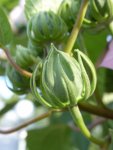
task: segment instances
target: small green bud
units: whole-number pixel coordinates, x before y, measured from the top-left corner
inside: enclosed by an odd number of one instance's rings
[[[81,0],[80,1],[76,0],[63,0],[59,8],[58,13],[61,17],[66,23],[70,31],[70,28],[71,30],[73,26],[79,10],[81,2]]]
[[[36,52],[36,55],[37,53],[39,57],[42,57],[44,54],[43,55],[44,51],[44,47],[30,41],[28,43],[28,49],[30,49],[32,51]]]
[[[43,64],[41,78],[41,86],[40,88],[42,96],[40,96],[40,95],[36,88],[35,78],[38,71],[38,66],[36,69],[33,75],[31,82],[31,87],[33,92],[38,99],[40,103],[41,103],[47,106],[55,108],[61,108],[69,106],[72,106],[78,103],[79,101],[84,100],[91,96],[95,89],[96,85],[96,74],[95,69],[92,63],[87,56],[78,50],[74,51],[77,53],[78,59],[78,60],[66,53],[56,49],[52,44],[49,54]],[[83,61],[88,65],[92,76],[92,82],[90,79],[84,66]]]
[[[15,60],[16,58],[16,62],[20,67],[24,68],[28,68],[33,65],[36,61],[36,57],[38,56],[38,52],[29,48],[24,47],[20,45],[18,45],[16,49],[16,56]]]
[[[67,36],[67,27],[63,20],[59,16],[55,14],[51,11],[47,11],[49,12],[40,12],[33,16],[30,20],[27,27],[27,33],[29,38],[33,43],[45,45],[52,42],[57,43],[61,43]]]
[[[112,0],[90,0],[89,3],[89,5],[88,10],[86,14],[86,19],[85,17],[83,26],[93,33],[99,33],[97,32],[105,30],[107,26],[109,26],[110,23],[112,19],[112,15],[111,15],[113,11],[112,10],[112,4],[113,6],[112,2],[113,4]]]
[[[89,12],[90,14],[88,15],[92,16],[90,17],[96,21],[100,21],[106,19],[107,16],[106,11],[106,0],[90,0],[89,9],[90,10]]]
[[[29,86],[30,79],[23,76],[15,70],[12,66],[8,65],[6,69],[6,71],[7,81],[6,79],[7,86],[10,90],[17,94],[23,94],[28,93],[30,89],[30,84]]]

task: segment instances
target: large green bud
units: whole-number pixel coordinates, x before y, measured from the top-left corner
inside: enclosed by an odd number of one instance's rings
[[[71,30],[73,26],[76,18],[77,17],[81,2],[81,0],[80,1],[78,0],[63,0],[59,8],[58,13],[66,23],[70,31],[70,28]]]
[[[62,17],[60,17],[51,11],[47,11],[43,12],[40,12],[33,16],[30,20],[27,27],[27,31],[28,37],[31,41],[32,43],[39,44],[45,45],[51,43],[51,42],[56,43],[61,43],[67,36],[67,27],[65,23],[61,18]]]
[[[78,50],[75,51],[78,58],[78,60],[66,53],[56,49],[54,46],[51,46],[51,49],[46,59],[43,64],[42,68],[41,81],[41,86],[40,88],[41,92],[41,96],[37,90],[36,82],[36,78],[38,71],[39,65],[34,72],[31,81],[31,88],[34,94],[37,98],[39,102],[49,107],[58,108],[62,108],[75,105],[80,101],[87,99],[90,95],[91,96],[95,89],[97,80],[96,79],[96,74],[95,69],[92,63],[88,57],[80,51]],[[83,59],[85,63],[89,68],[92,78],[90,81],[90,78],[84,66],[83,61]]]

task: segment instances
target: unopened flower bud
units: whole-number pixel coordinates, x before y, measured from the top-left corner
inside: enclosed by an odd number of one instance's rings
[[[18,45],[16,49],[16,62],[19,66],[23,68],[27,68],[31,66],[36,62],[36,58],[38,57],[38,51],[33,50],[29,48],[24,47],[20,45]]]
[[[45,61],[44,62],[42,69],[41,78],[41,86],[40,90],[42,95],[40,95],[38,91],[36,89],[35,80],[38,68],[38,66],[36,69],[33,75],[32,82],[32,90],[36,92],[34,92],[37,98],[41,103],[46,105],[47,106],[55,108],[61,108],[75,105],[80,101],[84,100],[91,96],[95,89],[96,85],[96,76],[95,69],[92,63],[88,57],[84,54],[78,50],[75,51],[77,55],[78,59],[77,60],[73,57],[72,57],[68,54],[62,51],[58,50],[52,45],[49,53]],[[92,76],[91,80],[84,66],[83,61],[86,63],[89,68],[90,72]]]
[[[55,43],[60,43],[66,38],[67,34],[67,27],[65,23],[61,18],[62,17],[60,17],[51,11],[46,12],[46,11],[44,12],[40,12],[33,16],[30,20],[27,27],[27,32],[28,36],[32,43],[45,45],[52,42]]]
[[[71,30],[73,26],[76,18],[78,14],[81,2],[77,0],[63,0],[59,8],[58,13],[66,23],[70,31],[70,28]]]

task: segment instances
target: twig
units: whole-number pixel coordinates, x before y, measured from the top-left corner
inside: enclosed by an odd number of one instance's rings
[[[85,111],[89,113],[91,113],[95,115],[110,119],[113,119],[113,110],[108,109],[100,107],[100,106],[93,105],[88,103],[82,103],[84,102],[78,104],[81,110]]]
[[[0,134],[9,134],[17,131],[28,126],[29,125],[36,122],[48,117],[52,114],[53,111],[49,111],[37,117],[25,122],[25,123],[22,124],[14,128],[7,130],[0,130]]]
[[[7,49],[3,49],[5,53],[10,64],[21,74],[27,77],[32,77],[32,73],[29,72],[23,69],[15,63],[10,54],[8,50]]]
[[[25,127],[26,127],[31,124],[41,120],[50,116],[52,116],[50,115],[54,112],[64,112],[69,110],[66,108],[65,109],[53,110],[49,111],[46,113],[42,114],[42,115],[32,119],[30,121],[26,121],[26,122],[14,128],[7,130],[2,130],[1,128],[0,133],[1,134],[7,134],[15,132]],[[79,104],[80,110],[86,111],[95,115],[96,115],[107,118],[108,119],[113,119],[113,111],[111,110],[107,110],[103,108],[89,104],[88,103],[88,107],[86,104]],[[103,120],[104,122],[104,119]]]
[[[0,129],[0,134],[9,134],[15,132],[28,126],[34,123],[44,119],[52,115],[52,113],[57,112],[61,112],[65,110],[56,109],[56,110],[53,109],[45,113],[30,120],[25,122],[25,123],[22,124],[16,127],[11,129],[5,130]]]

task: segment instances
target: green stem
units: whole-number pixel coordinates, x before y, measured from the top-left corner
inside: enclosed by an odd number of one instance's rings
[[[77,38],[79,32],[82,24],[83,22],[83,20],[85,16],[87,9],[89,0],[83,0],[78,14],[77,18],[72,31],[67,43],[66,47],[65,47],[64,51],[70,54],[74,45],[75,42]]]
[[[78,106],[76,106],[72,108],[69,108],[70,111],[74,121],[80,129],[83,134],[91,141],[96,144],[102,146],[106,144],[107,143],[103,140],[98,139],[91,135],[91,134],[84,122],[83,118],[80,111]]]

